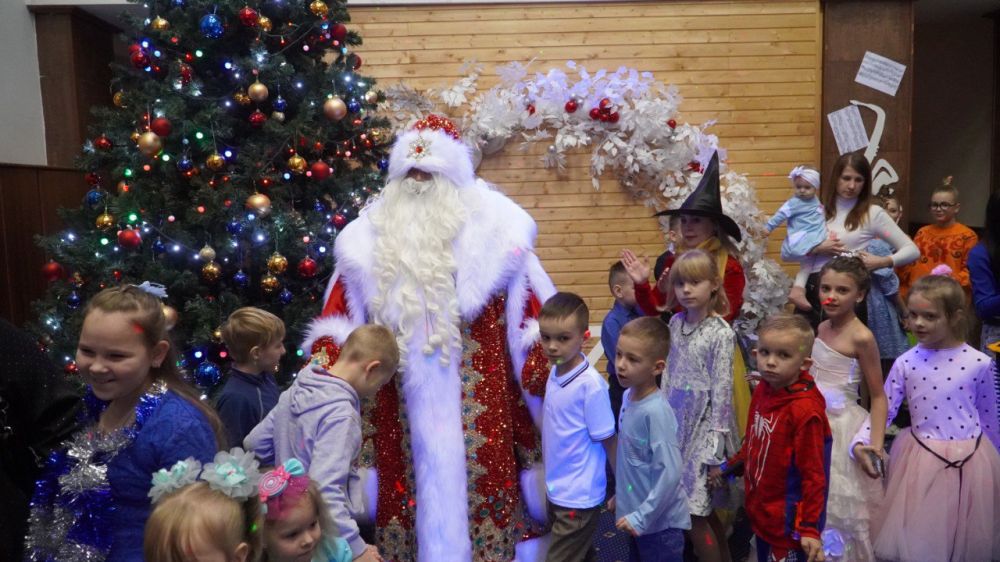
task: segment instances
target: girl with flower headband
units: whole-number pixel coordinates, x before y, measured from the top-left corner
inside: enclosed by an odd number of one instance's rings
[[[105,289],[92,298],[86,309],[76,355],[80,374],[88,385],[83,427],[49,458],[41,479],[37,482],[30,515],[26,551],[32,560],[137,560],[142,558],[143,527],[152,510],[148,500],[149,474],[189,457],[208,462],[225,440],[217,417],[181,378],[165,326],[166,322],[158,296],[166,296],[162,287],[145,283],[141,286],[127,285]]]
[[[1000,535],[996,535],[1000,501],[1000,431],[991,358],[963,342],[969,312],[965,292],[946,266],[939,266],[912,286],[907,299],[910,326],[919,343],[896,360],[884,385],[890,406],[887,423],[893,420],[904,398],[908,401],[912,426],[901,431],[894,441],[889,462],[885,504],[873,519],[872,531],[875,555],[882,560],[1000,560]],[[853,439],[854,454],[860,457],[878,421],[868,419]]]
[[[143,548],[145,562],[257,562],[261,552],[261,511],[257,496],[257,488],[260,477],[258,463],[252,454],[235,447],[230,452],[221,451],[215,455],[214,461],[202,467],[200,462],[192,458],[177,462],[169,469],[161,469],[153,474],[152,487],[148,494],[156,506],[146,526]]]
[[[334,535],[334,526],[316,483],[310,479],[299,460],[292,458],[263,475],[258,486],[261,509],[265,517],[263,534],[265,561],[270,562],[350,562],[353,558],[353,553],[347,541]],[[371,549],[375,559],[383,560]]]

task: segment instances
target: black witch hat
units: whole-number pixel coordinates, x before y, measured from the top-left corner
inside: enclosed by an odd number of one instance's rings
[[[716,152],[712,157],[697,187],[678,209],[665,210],[654,216],[671,215],[690,215],[707,217],[716,221],[725,233],[738,242],[743,238],[739,227],[734,220],[723,213],[721,198],[718,153]]]

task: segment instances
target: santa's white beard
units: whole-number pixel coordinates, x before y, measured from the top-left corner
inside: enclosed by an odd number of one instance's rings
[[[379,287],[371,303],[373,320],[393,329],[404,361],[411,345],[420,345],[425,354],[430,355],[440,348],[442,365],[450,363],[450,352],[460,342],[458,302],[455,285],[456,264],[454,258],[453,241],[466,220],[465,211],[455,185],[441,175],[422,183],[410,178],[389,182],[383,190],[379,202],[368,212],[376,234],[373,271]]]

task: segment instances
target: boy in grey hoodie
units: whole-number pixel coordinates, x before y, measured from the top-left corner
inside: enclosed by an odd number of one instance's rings
[[[244,441],[245,448],[252,451],[265,464],[277,465],[294,456],[302,462],[309,476],[319,484],[323,497],[339,535],[349,543],[355,560],[380,560],[377,549],[364,543],[352,514],[364,511],[360,478],[352,466],[361,448],[362,438],[360,399],[374,395],[394,375],[399,362],[398,346],[392,333],[382,326],[363,325],[353,331],[344,343],[337,361],[329,371],[310,365],[303,368],[290,388],[281,394],[277,405],[260,424],[253,429]]]

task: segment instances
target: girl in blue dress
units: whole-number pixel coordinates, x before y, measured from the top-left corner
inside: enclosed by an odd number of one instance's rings
[[[63,444],[49,459],[32,501],[26,549],[30,560],[142,561],[143,528],[150,514],[150,474],[190,457],[209,463],[224,440],[219,419],[181,378],[167,331],[159,297],[167,296],[162,287],[145,283],[141,286],[128,285],[106,289],[95,295],[86,308],[76,356],[80,374],[88,385],[83,428]]]

